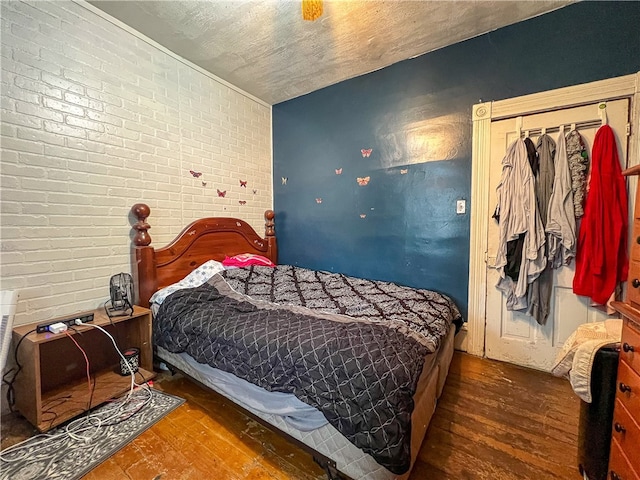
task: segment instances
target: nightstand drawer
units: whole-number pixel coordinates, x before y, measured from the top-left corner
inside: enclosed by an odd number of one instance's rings
[[[622,403],[629,412],[640,412],[640,375],[633,371],[625,361],[619,361],[616,390],[616,399]]]
[[[640,478],[631,466],[627,458],[621,449],[616,439],[612,439],[610,459],[609,462],[609,476],[606,478],[613,480],[640,480]]]
[[[628,454],[637,452],[640,447],[640,428],[627,410],[619,400],[616,400],[614,414],[612,435],[618,442],[622,450]],[[640,458],[634,460],[638,462],[636,469],[640,464]]]

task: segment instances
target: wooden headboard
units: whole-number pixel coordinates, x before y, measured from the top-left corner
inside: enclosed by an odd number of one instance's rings
[[[277,248],[274,225],[275,213],[271,210],[265,211],[265,238],[260,237],[250,225],[239,219],[223,217],[215,217],[199,219],[190,224],[168,245],[157,249],[151,246],[151,238],[148,231],[151,227],[146,221],[151,209],[146,204],[138,203],[130,209],[137,221],[133,226],[134,232],[133,241],[135,257],[134,274],[134,281],[137,286],[137,304],[149,308],[149,298],[158,290],[180,280],[193,270],[209,260],[222,261],[225,257],[245,253],[261,254],[277,264]]]

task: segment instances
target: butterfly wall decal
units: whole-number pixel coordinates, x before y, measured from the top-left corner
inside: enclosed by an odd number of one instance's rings
[[[360,218],[362,219],[366,218],[367,215],[365,214],[360,214]]]
[[[202,181],[202,186],[205,187],[206,187],[207,183],[207,182]]]
[[[338,168],[340,169],[335,169],[335,174],[337,175],[341,175],[343,170],[343,168]]]
[[[282,177],[282,185],[287,185],[287,182],[288,178],[286,177]]]
[[[220,191],[222,190],[217,189],[217,193],[219,197],[225,197],[227,192],[226,193],[226,189],[225,191]]]
[[[198,172],[191,170],[189,170],[191,175],[195,178],[199,178],[202,174],[202,172]]]
[[[246,189],[247,185],[247,181],[239,180],[240,184],[241,187],[245,187]]]
[[[401,175],[407,174],[408,173],[408,169],[401,169],[400,172]]]
[[[254,195],[257,194],[257,189],[253,189],[253,193]]]
[[[322,202],[322,198],[316,198],[316,202],[317,204],[321,204]]]
[[[370,157],[371,154],[373,149],[371,148],[367,149],[361,149],[361,153],[363,158],[366,157]]]
[[[245,205],[247,202],[244,200],[239,200],[239,204],[241,205]]]
[[[366,176],[368,177],[357,177],[357,181],[360,186],[366,186],[369,182],[370,180],[370,176]]]

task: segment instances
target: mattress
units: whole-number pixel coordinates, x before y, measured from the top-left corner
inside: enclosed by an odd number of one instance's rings
[[[323,415],[318,411],[304,404],[298,405],[295,396],[276,392],[269,392],[254,385],[247,388],[242,383],[248,383],[229,374],[220,375],[221,371],[197,362],[185,354],[174,354],[158,346],[157,354],[161,359],[174,366],[194,379],[233,401],[260,419],[293,437],[307,446],[334,461],[338,470],[349,477],[360,480],[385,480],[396,479],[403,480],[409,477],[410,471],[399,477],[380,465],[370,456],[355,446],[330,424],[322,421],[317,414]],[[427,355],[414,397],[415,407],[412,415],[411,454],[411,465],[413,466],[430,420],[435,408],[437,399],[441,394],[453,353],[453,345],[454,329],[451,330],[437,352]],[[264,401],[257,401],[251,394],[251,389],[262,389],[260,396],[264,395]],[[273,405],[279,408],[286,404],[285,412],[274,412]],[[274,393],[280,396],[268,399]],[[311,423],[303,421],[306,415]],[[315,410],[316,414],[307,409]]]

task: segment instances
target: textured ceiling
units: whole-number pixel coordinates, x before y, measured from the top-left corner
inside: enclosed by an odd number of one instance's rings
[[[269,0],[151,1],[147,0],[107,1],[98,0],[90,3],[184,58],[269,104],[275,104],[437,49],[564,6],[575,0],[497,1],[476,0],[422,1],[396,0],[324,0],[324,14],[314,22],[302,20],[300,0]]]

